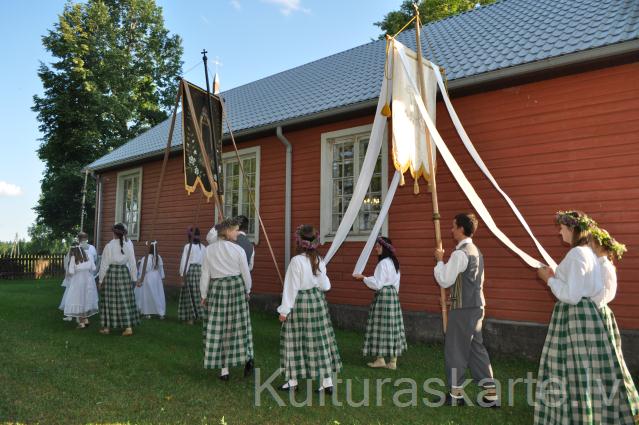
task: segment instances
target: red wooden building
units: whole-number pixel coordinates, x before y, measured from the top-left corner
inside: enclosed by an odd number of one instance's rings
[[[635,337],[624,346],[638,354],[639,304],[639,98],[639,25],[632,2],[598,1],[587,2],[506,0],[425,26],[422,33],[432,47],[423,54],[446,69],[451,99],[466,129],[490,171],[520,209],[536,236],[558,262],[565,253],[552,218],[558,209],[583,209],[630,249],[618,267],[619,292],[612,306],[621,327]],[[222,93],[228,108],[244,165],[251,174],[250,188],[245,187],[234,156],[224,154],[226,215],[250,215],[252,235],[257,245],[253,292],[278,296],[280,285],[260,228],[248,205],[247,190],[253,190],[281,270],[286,265],[289,236],[300,223],[312,223],[320,228],[325,251],[352,191],[373,119],[384,67],[384,41],[375,41]],[[96,239],[100,250],[111,237],[110,226],[118,220],[129,224],[139,257],[142,253],[168,132],[168,120],[88,166],[99,180]],[[398,191],[384,230],[397,247],[402,269],[401,304],[406,311],[439,312],[439,290],[432,277],[434,240],[430,194],[413,195],[410,177]],[[475,239],[485,255],[487,314],[496,323],[548,323],[554,299],[535,273],[481,225]],[[351,279],[352,269],[384,195],[392,171],[389,143],[380,156],[378,171],[352,233],[328,267],[333,287],[327,299],[335,305],[362,306],[369,304],[373,293]],[[177,267],[187,228],[194,220],[199,195],[186,196],[184,185],[180,130],[178,125],[160,206],[157,237],[167,270],[167,283],[177,283]],[[519,246],[539,258],[533,244],[501,198],[476,167],[462,145],[441,102],[437,111],[437,128],[500,226]],[[450,252],[454,245],[448,230],[453,215],[471,208],[444,164],[438,163],[438,189],[445,248]],[[203,204],[198,225],[206,232],[213,223],[213,204]],[[407,31],[398,39],[414,49],[414,32]],[[287,234],[287,180],[291,186],[290,223]],[[372,273],[373,259],[367,270]]]

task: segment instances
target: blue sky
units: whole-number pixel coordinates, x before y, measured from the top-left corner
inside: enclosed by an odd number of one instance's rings
[[[201,62],[200,50],[207,48],[211,61],[217,57],[222,64],[218,67],[223,91],[367,42],[379,35],[379,28],[372,23],[382,19],[384,14],[399,7],[402,0],[156,0],[164,10],[166,27],[183,38],[185,72]],[[32,208],[36,203],[40,193],[40,181],[44,168],[36,153],[40,136],[36,115],[30,110],[33,94],[41,94],[42,88],[36,73],[39,61],[49,62],[51,59],[41,46],[41,38],[57,19],[65,4],[64,0],[23,0],[0,2],[0,56],[2,60],[0,75],[3,85],[0,103],[0,119],[2,156],[0,154],[0,240],[12,240],[17,232],[20,237],[27,237],[27,228],[36,219]],[[184,76],[192,82],[204,85],[203,67],[198,66]]]

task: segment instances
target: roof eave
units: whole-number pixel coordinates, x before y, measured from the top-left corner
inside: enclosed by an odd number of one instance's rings
[[[484,84],[540,72],[547,70],[614,57],[639,51],[639,39],[595,48],[505,68],[454,80],[450,80],[448,86],[449,90],[466,89]],[[337,116],[373,108],[377,105],[377,97],[355,103],[277,122],[236,132],[233,134],[237,138],[243,138],[256,134],[274,130],[278,127],[285,127],[297,125],[319,120],[333,116]],[[140,162],[161,155],[164,150],[158,150],[95,167],[86,166],[85,169],[94,172],[102,171]],[[181,145],[170,148],[173,153],[181,150]],[[230,140],[229,134],[224,134],[224,140]]]

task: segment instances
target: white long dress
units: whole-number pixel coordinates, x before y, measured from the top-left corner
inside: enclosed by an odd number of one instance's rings
[[[67,281],[67,292],[64,310],[65,316],[78,317],[88,317],[97,314],[98,310],[98,295],[97,288],[94,277],[94,273],[96,268],[92,257],[88,255],[88,260],[78,264],[75,263],[75,257],[71,256],[68,268],[69,277]]]
[[[59,307],[60,310],[64,311],[65,309],[66,300],[68,295],[68,284],[70,276],[68,275],[69,256],[68,252],[63,259],[63,265],[65,272],[65,276],[61,285],[61,286],[65,288]],[[65,320],[73,320],[69,318],[65,318]]]
[[[151,315],[155,314],[164,317],[166,312],[166,303],[163,285],[164,273],[162,257],[158,255],[157,268],[153,264],[153,255],[149,254],[147,262],[145,278],[141,287],[136,286],[134,291],[138,309],[142,315]],[[144,259],[143,257],[139,262],[137,267],[138,273],[138,279],[141,278]]]

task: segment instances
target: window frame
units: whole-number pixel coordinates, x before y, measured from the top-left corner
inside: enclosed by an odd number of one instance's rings
[[[138,201],[137,224],[138,224],[137,233],[129,232],[127,236],[130,240],[139,241],[141,233],[142,201],[143,167],[138,167],[131,169],[125,170],[117,173],[116,186],[115,220],[116,223],[123,222],[122,210],[124,199],[124,183],[126,178],[134,176],[137,176],[139,181],[137,197],[138,197]]]
[[[260,185],[261,151],[261,146],[257,146],[238,149],[239,158],[254,156],[256,161],[255,170],[255,188],[254,192],[255,200],[255,205],[258,211],[259,210],[260,202]],[[225,167],[230,162],[237,162],[237,158],[234,150],[227,152],[223,152],[222,157],[222,165],[224,180],[227,176]],[[259,238],[260,230],[258,214],[256,213],[254,219],[255,234],[246,234],[255,245],[259,245]],[[240,195],[242,185],[244,185],[244,177],[240,169],[239,175],[240,183]],[[216,221],[218,215],[216,213]]]
[[[335,140],[358,135],[362,133],[368,133],[370,142],[370,135],[373,125],[370,124],[323,133],[321,135],[321,169],[320,208],[320,243],[332,242],[334,238],[334,234],[332,231],[332,206],[333,179],[332,175],[333,155],[333,144]],[[385,127],[384,131],[381,152],[382,169],[381,172],[381,202],[385,201],[388,188],[388,155],[387,130]],[[367,241],[370,234],[370,232],[354,234],[350,231],[345,241]],[[388,214],[382,226],[382,235],[388,235]],[[353,188],[354,188],[359,177],[359,164],[356,169],[354,163],[354,169],[358,170],[357,177],[354,181]]]

